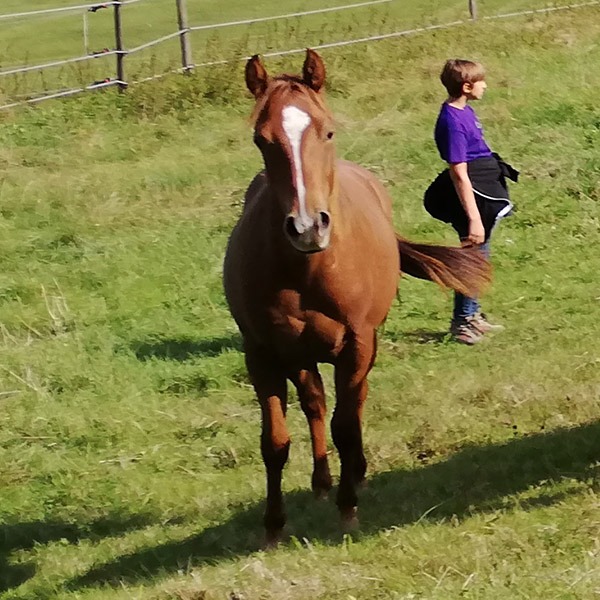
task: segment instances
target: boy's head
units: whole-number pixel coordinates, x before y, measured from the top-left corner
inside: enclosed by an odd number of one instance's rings
[[[451,98],[458,98],[465,93],[465,84],[467,84],[469,89],[476,83],[480,81],[485,81],[485,71],[483,66],[479,63],[467,60],[455,59],[450,59],[445,64],[440,76],[441,81]]]

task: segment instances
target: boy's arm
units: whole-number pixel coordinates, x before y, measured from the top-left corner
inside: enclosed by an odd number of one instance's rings
[[[449,168],[450,175],[469,222],[468,236],[465,240],[461,240],[464,245],[475,245],[482,244],[485,239],[485,232],[479,210],[477,206],[473,190],[472,184],[468,175],[467,166],[466,162],[450,163]]]

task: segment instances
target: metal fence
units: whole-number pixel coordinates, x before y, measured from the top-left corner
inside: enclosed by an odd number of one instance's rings
[[[32,65],[0,69],[0,80],[7,76],[42,71],[60,66],[81,63],[95,59],[99,56],[115,58],[114,76],[82,86],[33,95],[0,106],[0,110],[26,104],[34,104],[45,100],[70,96],[83,92],[117,86],[122,93],[129,85],[163,77],[166,72],[134,81],[128,81],[126,77],[126,58],[175,38],[180,38],[181,67],[175,70],[184,73],[198,68],[231,63],[236,58],[199,63],[194,62],[190,33],[299,17],[343,11],[389,3],[399,0],[370,0],[314,10],[205,25],[189,25],[186,0],[172,0],[177,16],[178,30],[161,37],[127,49],[124,41],[122,23],[122,7],[144,2],[148,0],[111,0],[111,1],[57,8],[52,8],[0,15],[0,22],[37,16],[71,12],[83,12],[83,32],[86,55]],[[479,19],[488,20],[546,13],[600,5],[600,0],[596,0],[566,5],[524,10],[508,13],[483,16],[479,14],[477,0],[468,0],[464,19],[437,25],[431,25],[382,34],[313,45],[313,49],[325,49],[400,37],[422,32],[449,28]],[[112,8],[114,18],[114,48],[90,53],[88,45],[88,15]],[[294,48],[263,53],[265,57],[281,56],[304,52],[306,48]]]

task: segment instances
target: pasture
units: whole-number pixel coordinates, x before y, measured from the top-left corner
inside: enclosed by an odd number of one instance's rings
[[[451,343],[446,336],[452,298],[431,284],[405,277],[381,335],[365,416],[364,438],[370,484],[359,494],[361,529],[342,537],[334,501],[316,503],[310,492],[310,444],[304,417],[292,396],[288,420],[293,441],[284,477],[290,539],[275,551],[261,552],[264,474],[259,445],[260,414],[246,375],[239,337],[225,305],[220,277],[224,250],[247,183],[261,165],[248,122],[252,101],[243,84],[243,62],[131,88],[123,97],[110,91],[0,114],[0,599],[8,600],[80,599],[84,600],[359,599],[531,599],[590,600],[600,595],[600,284],[600,112],[598,108],[600,20],[597,7],[542,16],[471,24],[440,32],[322,52],[328,71],[328,101],[338,122],[337,154],[374,170],[392,193],[397,231],[413,240],[455,244],[453,232],[424,213],[421,193],[441,167],[430,133],[444,92],[436,77],[446,57],[457,55],[478,58],[489,68],[489,91],[476,108],[491,146],[521,171],[521,181],[510,189],[519,211],[498,228],[493,245],[495,280],[483,306],[508,329],[472,349]],[[301,56],[266,61],[270,72],[299,71]],[[323,369],[328,393],[332,392],[331,369]],[[406,2],[417,15],[424,3]],[[338,473],[336,453],[331,454],[334,478]],[[7,12],[21,3],[5,0]]]
[[[284,3],[271,0],[249,3],[239,0],[186,0],[190,26],[210,27],[189,33],[193,64],[203,64],[251,55],[257,52],[273,52],[396,32],[424,26],[439,25],[468,19],[468,0],[447,0],[443,3],[433,0],[402,2],[394,0],[347,10],[213,29],[209,26],[219,23],[309,11],[341,6],[336,0],[288,0]],[[115,76],[115,56],[102,56],[101,50],[115,48],[113,8],[90,13],[80,10],[3,20],[1,15],[43,9],[73,6],[72,0],[36,0],[28,2],[25,8],[19,0],[4,0],[0,14],[0,69],[39,64],[85,55],[88,51],[99,53],[95,59],[32,72],[26,75],[18,74],[0,78],[0,105],[5,95],[8,99],[92,84],[96,81]],[[130,50],[177,31],[176,0],[139,0],[121,7],[124,48]],[[181,68],[179,40],[175,38],[131,54],[125,59],[125,78],[129,83]],[[516,0],[476,0],[481,18],[523,10],[523,3]],[[528,0],[526,9],[543,9],[548,5],[544,0]],[[87,28],[87,49],[83,30]],[[356,1],[341,4],[362,4]]]

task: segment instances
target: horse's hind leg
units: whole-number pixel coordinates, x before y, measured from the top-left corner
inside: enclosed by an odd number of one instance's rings
[[[262,419],[261,442],[261,450],[267,476],[267,499],[264,520],[267,542],[271,546],[279,541],[286,519],[281,488],[282,472],[288,458],[290,441],[285,419],[287,406],[287,383],[285,373],[276,360],[270,359],[265,349],[246,349],[245,355],[247,368],[261,407]]]
[[[368,390],[367,376],[373,365],[376,352],[375,332],[371,330],[350,340],[340,355],[335,367],[336,405],[331,423],[333,439],[340,455],[341,469],[340,480],[336,502],[340,511],[344,526],[351,527],[358,523],[356,515],[358,499],[355,488],[364,481],[367,466],[362,443],[362,413]]]
[[[290,378],[297,389],[301,406],[307,420],[310,429],[313,457],[312,488],[316,496],[320,498],[325,497],[332,486],[332,482],[327,455],[326,429],[325,424],[326,406],[325,393],[322,380],[316,364],[308,369],[303,369],[290,375]]]

